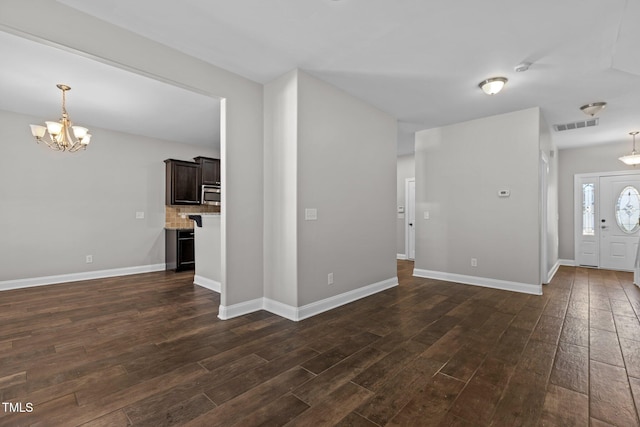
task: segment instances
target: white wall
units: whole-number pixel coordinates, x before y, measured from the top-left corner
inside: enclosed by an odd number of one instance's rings
[[[297,202],[297,171],[298,87],[298,72],[295,70],[264,86],[265,124],[265,182],[264,191],[265,205],[264,228],[265,232],[264,245],[264,297],[296,308],[298,291]]]
[[[263,112],[261,85],[97,19],[56,2],[45,0],[5,0],[0,3],[0,28],[18,34],[22,34],[79,52],[106,62],[210,95],[226,98],[226,118],[223,124],[222,159],[222,187],[225,204],[222,211],[223,255],[221,305],[231,305],[261,297],[263,290]],[[73,25],[52,25],[52,22],[73,23]]]
[[[214,215],[208,214],[201,217],[202,223],[202,227],[194,226],[195,237],[194,241],[195,259],[194,283],[196,283],[219,292],[221,272],[221,219],[219,215]]]
[[[539,199],[539,139],[540,113],[538,108],[525,110],[423,131],[416,133],[416,258],[415,267],[421,274],[436,277],[451,277],[502,286],[513,287],[526,292],[541,293],[539,260],[540,254]],[[502,189],[510,190],[510,198],[499,198],[497,192]],[[477,267],[471,267],[471,258],[477,258]],[[430,219],[424,219],[424,211],[429,211]]]
[[[559,225],[558,202],[558,158],[557,149],[551,138],[548,125],[542,114],[540,117],[540,149],[544,154],[548,162],[548,171],[546,179],[547,188],[546,213],[546,218],[547,226],[546,230],[541,230],[541,233],[546,233],[546,245],[547,263],[545,267],[545,274],[542,278],[543,283],[547,283],[550,276],[558,265]]]
[[[217,157],[218,152],[212,148],[176,143],[94,128],[92,142],[87,150],[74,153],[54,152],[43,144],[37,144],[28,129],[29,123],[39,123],[44,119],[0,111],[0,127],[4,141],[10,141],[0,157],[0,198],[2,205],[0,216],[3,237],[0,244],[0,282],[4,281],[94,271],[164,264],[165,182],[165,158],[189,160],[198,155]],[[93,255],[93,264],[85,263],[85,255]],[[144,212],[145,219],[136,220],[136,212]]]
[[[406,179],[415,177],[415,157],[414,154],[402,156],[397,157],[397,203],[396,207],[401,206],[405,207],[405,214],[401,215],[397,214],[396,227],[396,238],[397,254],[406,256],[405,227],[405,219],[404,217],[407,213],[406,207],[407,208],[405,191]]]
[[[575,260],[574,239],[574,175],[584,173],[622,171],[639,169],[624,164],[618,158],[631,152],[631,141],[626,142],[598,145],[580,148],[560,150],[558,158],[559,168],[559,258],[570,262]]]
[[[394,118],[320,80],[296,69],[265,86],[265,296],[269,300],[267,309],[275,309],[294,319],[347,302],[356,292],[360,298],[370,291],[362,291],[370,285],[385,287],[396,285],[395,237],[396,122]],[[306,208],[317,209],[317,221],[304,220]],[[334,273],[334,284],[328,285],[328,273]],[[303,308],[315,303],[320,303],[311,309]],[[303,313],[295,312],[300,307]]]
[[[397,123],[393,117],[306,73],[298,72],[299,95],[298,102],[298,266],[298,304],[303,305],[379,282],[396,278],[396,228],[395,224]],[[318,221],[304,221],[305,208],[317,208]],[[327,273],[334,273],[335,284],[327,286]]]

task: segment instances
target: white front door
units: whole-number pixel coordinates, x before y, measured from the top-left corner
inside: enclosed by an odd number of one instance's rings
[[[619,270],[633,270],[638,244],[640,225],[640,177],[634,176],[610,176],[600,178],[600,268]]]
[[[407,258],[411,260],[415,259],[415,178],[411,178],[406,181],[406,247]]]
[[[619,174],[604,174],[576,177],[575,195],[576,199],[576,263],[579,265],[597,267],[606,269],[632,271],[634,267],[640,234],[640,173]]]

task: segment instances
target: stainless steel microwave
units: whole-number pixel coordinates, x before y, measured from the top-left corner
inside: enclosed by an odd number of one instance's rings
[[[220,186],[202,185],[201,200],[201,204],[220,206],[221,204],[221,191]]]

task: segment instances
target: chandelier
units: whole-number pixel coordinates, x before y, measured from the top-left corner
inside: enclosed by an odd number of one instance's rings
[[[634,165],[640,164],[640,154],[636,150],[635,139],[636,135],[640,132],[636,131],[632,132],[628,134],[631,135],[633,139],[633,149],[631,153],[631,154],[621,157],[618,159],[620,160],[626,164],[636,166]]]
[[[62,118],[58,121],[45,121],[46,126],[36,125],[30,124],[32,134],[36,139],[38,143],[43,142],[50,148],[57,151],[64,151],[75,152],[82,148],[85,150],[92,136],[88,133],[88,129],[80,126],[73,126],[65,107],[65,94],[72,88],[63,84],[57,84],[57,86],[62,92]],[[44,136],[47,131],[48,137]]]

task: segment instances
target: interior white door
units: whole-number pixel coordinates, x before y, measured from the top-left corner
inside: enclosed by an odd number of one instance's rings
[[[599,203],[600,253],[599,268],[633,271],[638,245],[638,238],[640,234],[640,177],[633,175],[623,176],[602,176],[599,183],[600,191]]]
[[[406,218],[407,252],[408,259],[415,260],[415,179],[408,179],[406,183]]]

